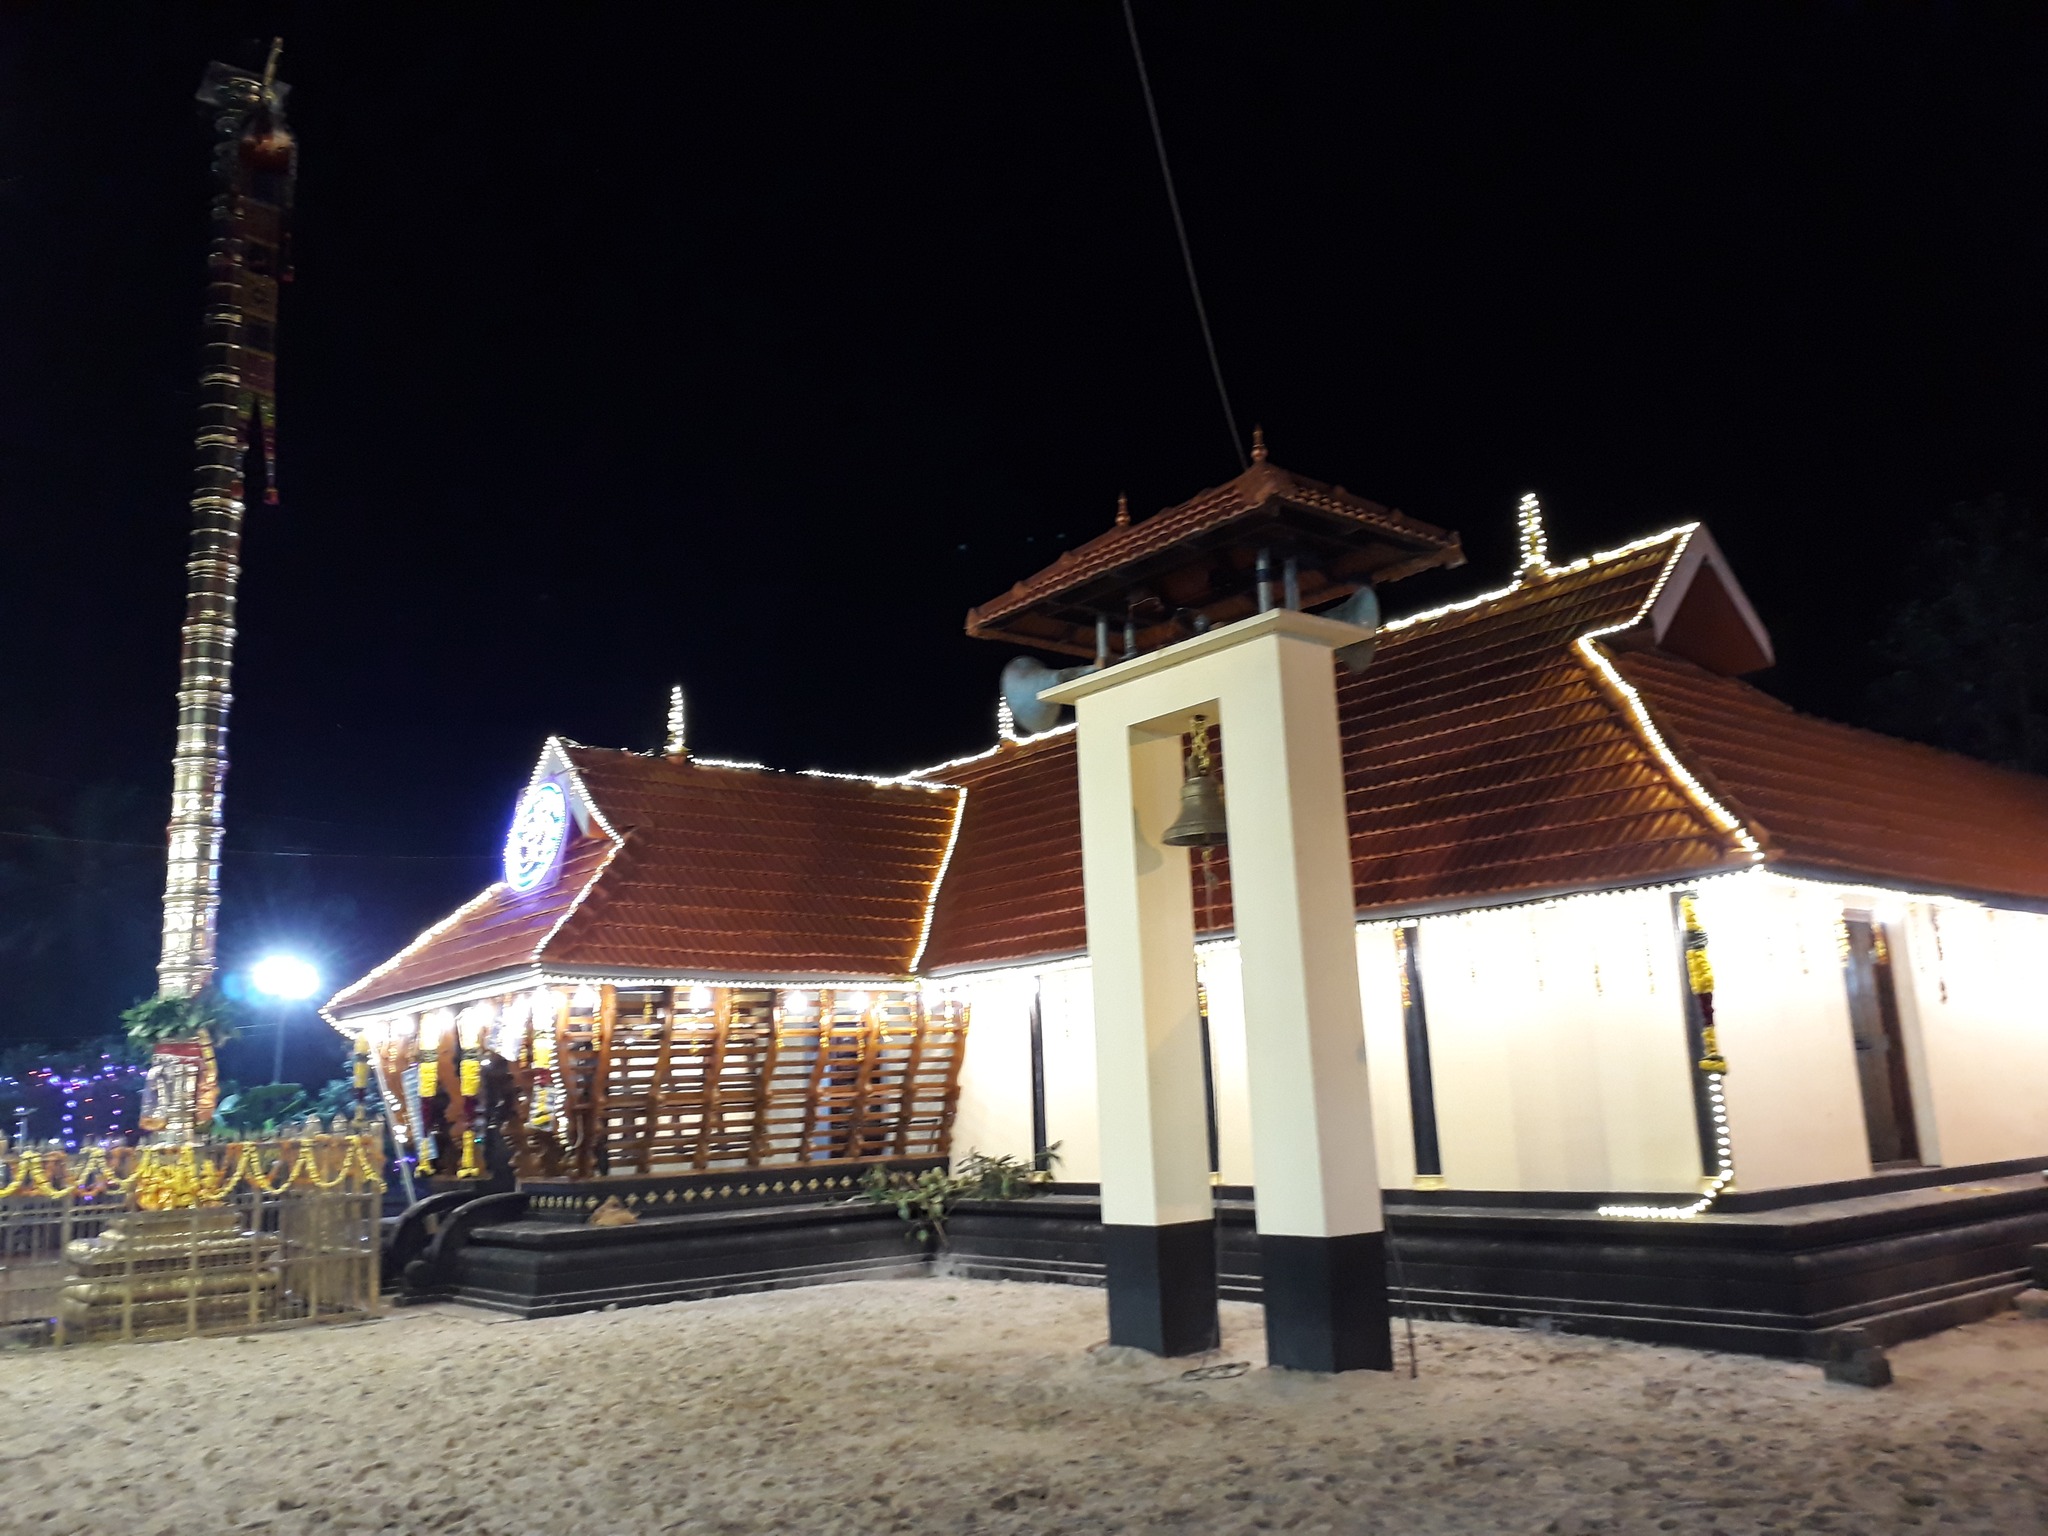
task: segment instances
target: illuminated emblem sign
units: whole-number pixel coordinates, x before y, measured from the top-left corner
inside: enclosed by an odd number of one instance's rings
[[[518,802],[505,845],[504,868],[506,881],[514,892],[527,893],[544,884],[553,871],[565,837],[568,819],[566,798],[560,784],[548,780],[530,786]]]

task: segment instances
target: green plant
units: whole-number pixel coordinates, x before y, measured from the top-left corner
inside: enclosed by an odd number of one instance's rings
[[[216,1111],[216,1121],[228,1130],[245,1134],[273,1131],[285,1122],[304,1117],[310,1107],[303,1086],[293,1083],[273,1083],[242,1089],[227,1085]]]
[[[931,1168],[912,1178],[879,1165],[869,1169],[861,1184],[861,1198],[894,1207],[918,1244],[944,1246],[945,1226],[954,1205],[961,1200],[1004,1200],[1025,1198],[1050,1179],[1051,1168],[1059,1161],[1059,1143],[1042,1153],[1040,1168],[1027,1159],[970,1152],[962,1161],[957,1175],[942,1168]]]
[[[337,1077],[326,1082],[314,1093],[310,1111],[325,1122],[338,1117],[346,1119],[353,1115],[357,1103],[352,1080]]]
[[[137,1046],[146,1047],[169,1041],[193,1039],[205,1032],[217,1046],[233,1038],[236,1033],[227,1008],[218,994],[208,991],[187,998],[162,994],[139,1001],[119,1015],[129,1040]]]

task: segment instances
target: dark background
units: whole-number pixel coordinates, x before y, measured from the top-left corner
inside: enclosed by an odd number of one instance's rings
[[[0,490],[7,510],[0,568],[0,1040],[94,1035],[153,985],[207,208],[209,135],[190,96],[209,57],[260,60],[259,37],[282,31],[301,154],[295,264],[281,325],[282,509],[251,511],[235,684],[222,961],[289,943],[345,982],[492,877],[508,807],[547,732],[636,749],[658,745],[669,683],[687,684],[696,750],[786,765],[894,771],[986,745],[1003,651],[961,637],[961,613],[1106,525],[1120,490],[1143,515],[1236,472],[1187,294],[1120,13],[1113,5],[528,7],[51,4],[0,12]],[[1776,638],[1782,663],[1759,682],[1805,709],[1855,719],[1884,617],[1916,590],[1916,530],[1956,499],[2042,494],[2048,198],[2048,14],[2036,5],[1174,6],[1142,0],[1138,15],[1238,420],[1265,424],[1276,460],[1463,532],[1471,567],[1390,594],[1395,611],[1506,575],[1518,494],[1541,492],[1561,559],[1697,516],[1711,524]]]

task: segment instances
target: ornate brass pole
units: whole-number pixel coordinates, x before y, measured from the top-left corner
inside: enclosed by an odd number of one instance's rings
[[[182,630],[177,729],[159,977],[159,993],[177,998],[198,995],[214,973],[227,729],[245,491],[244,467],[253,432],[262,434],[266,502],[278,501],[275,473],[275,331],[279,281],[286,277],[285,225],[291,202],[296,150],[282,110],[287,87],[274,76],[280,46],[275,42],[261,76],[218,63],[210,65],[197,94],[200,102],[216,110],[214,164],[222,186],[214,201],[200,379],[200,403],[186,610]]]

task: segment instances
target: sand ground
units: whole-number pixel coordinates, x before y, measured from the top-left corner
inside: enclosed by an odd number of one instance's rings
[[[1815,1367],[1527,1332],[1437,1324],[1418,1327],[1420,1376],[1313,1378],[1264,1371],[1258,1309],[1228,1303],[1218,1364],[1248,1362],[1245,1374],[1187,1381],[1188,1362],[1105,1363],[1088,1351],[1103,1335],[1103,1297],[1093,1290],[927,1278],[837,1286],[520,1323],[456,1306],[401,1311],[365,1325],[244,1338],[0,1354],[0,1531],[58,1536],[211,1536],[220,1532],[574,1533],[937,1532],[1616,1532],[1892,1531],[2048,1532],[2048,1323],[2011,1315],[1894,1350],[1897,1385],[1878,1392],[1824,1383]]]

